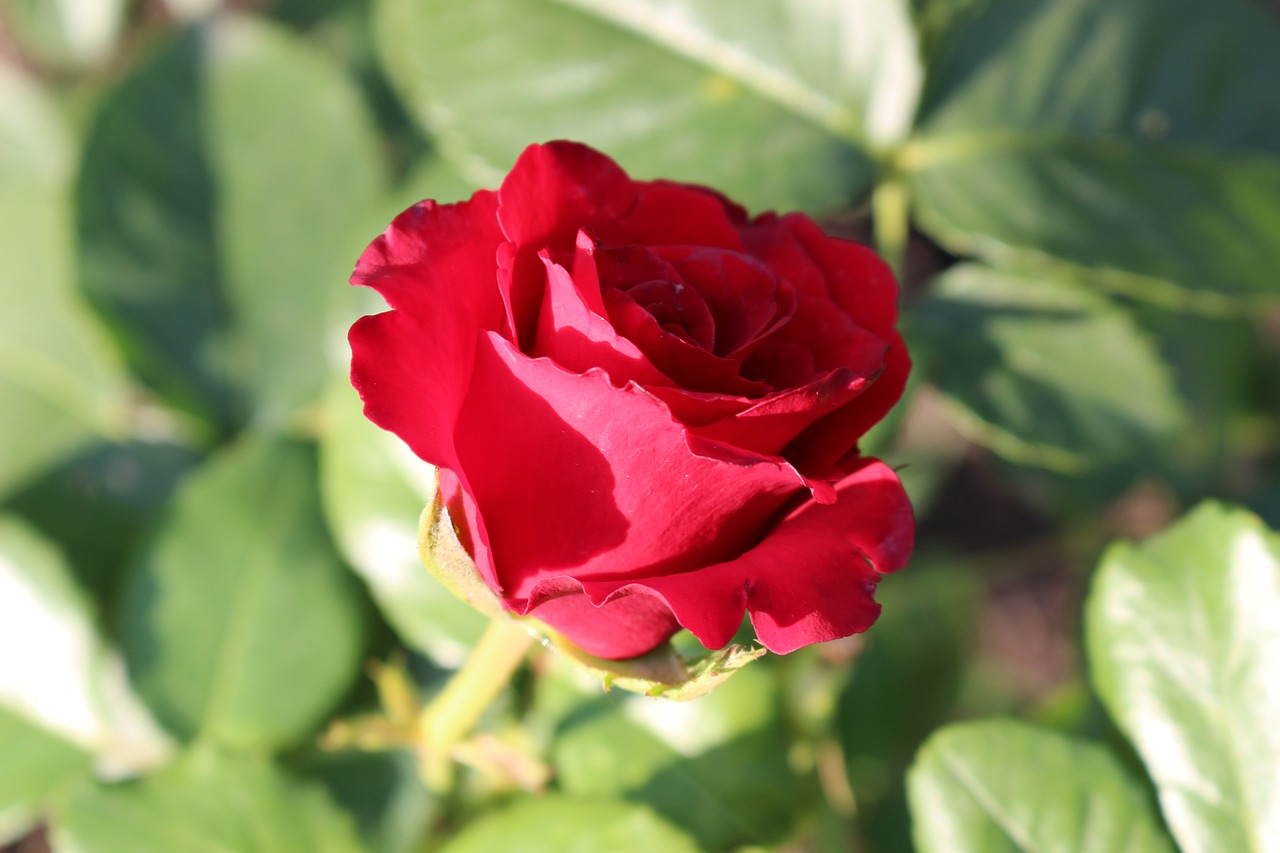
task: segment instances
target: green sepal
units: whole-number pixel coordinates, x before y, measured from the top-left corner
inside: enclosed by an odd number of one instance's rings
[[[639,657],[622,660],[607,660],[588,654],[557,633],[544,628],[551,645],[580,667],[601,678],[605,691],[617,687],[631,692],[677,701],[685,701],[702,696],[714,689],[747,664],[763,656],[767,649],[734,644],[693,658],[682,657],[669,642]]]
[[[504,607],[500,599],[484,581],[463,541],[464,531],[453,519],[438,490],[431,503],[421,515],[419,530],[419,550],[424,567],[456,596],[477,610],[493,618],[516,618],[545,638],[544,645],[555,648],[576,665],[600,678],[606,691],[615,687],[646,695],[682,701],[702,696],[723,682],[741,667],[765,654],[765,649],[734,644],[693,658],[682,657],[669,642],[639,657],[622,660],[606,660],[587,653],[537,619],[530,617],[513,617]]]
[[[419,553],[424,566],[456,596],[480,612],[491,617],[506,616],[507,612],[498,597],[486,583],[477,568],[473,559],[461,540],[459,527],[453,520],[438,489],[431,503],[424,509],[419,522]]]

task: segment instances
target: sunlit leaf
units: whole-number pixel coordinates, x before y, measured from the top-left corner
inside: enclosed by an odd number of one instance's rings
[[[90,753],[105,773],[137,772],[166,759],[170,747],[128,687],[119,657],[103,643],[96,629],[96,615],[55,548],[23,523],[6,516],[0,518],[0,649],[0,706]]]
[[[356,675],[362,644],[362,606],[353,581],[334,553],[320,515],[313,452],[302,444],[251,437],[212,460],[185,481],[168,516],[125,588],[119,622],[122,645],[138,690],[166,727],[184,739],[200,737],[239,746],[274,747],[292,743],[315,729]]]
[[[1101,747],[1015,721],[995,719],[947,726],[927,741],[910,773],[909,784],[916,847],[923,853],[1047,853],[1051,851],[1089,851],[1093,853],[1172,853],[1173,849],[1143,789],[1129,778],[1119,762]]]
[[[698,3],[492,0],[462,4],[411,0],[383,0],[377,6],[378,42],[388,71],[417,119],[441,140],[444,150],[475,183],[494,185],[527,143],[573,137],[607,152],[640,178],[661,177],[712,184],[752,207],[832,208],[864,192],[872,176],[866,150],[899,135],[911,110],[920,73],[904,5],[890,0],[820,3],[779,0],[749,4],[703,0]]]
[[[1280,539],[1249,513],[1206,502],[1166,532],[1139,545],[1117,544],[1104,556],[1087,608],[1087,641],[1094,683],[1112,716],[1135,745],[1157,787],[1166,820],[1185,853],[1275,850],[1280,834],[1280,694]]]
[[[321,481],[326,515],[345,558],[366,582],[381,611],[406,643],[448,666],[459,666],[487,623],[485,617],[461,601],[422,565],[418,549],[419,518],[435,496],[435,469],[412,454],[397,437],[375,426],[363,417],[359,400],[344,378],[332,391],[327,402],[326,429],[321,442]]]

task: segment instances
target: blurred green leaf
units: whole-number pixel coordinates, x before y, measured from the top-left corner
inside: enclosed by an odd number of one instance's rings
[[[567,717],[553,746],[552,760],[562,790],[578,796],[612,796],[645,803],[668,820],[690,833],[708,851],[749,843],[762,844],[779,840],[787,832],[803,793],[788,764],[779,692],[768,668],[758,664],[744,668],[710,694],[685,704],[615,693],[579,707]]]
[[[397,187],[394,198],[398,199],[398,206],[405,209],[423,199],[432,199],[442,204],[451,203],[467,199],[481,186],[462,177],[451,163],[438,155],[432,154],[420,158]],[[496,183],[489,188],[496,188]]]
[[[124,589],[118,625],[125,656],[140,693],[167,728],[184,739],[200,737],[237,746],[274,747],[291,744],[315,729],[357,673],[362,644],[361,597],[333,550],[320,515],[312,451],[303,444],[252,437],[216,457],[185,481],[166,520]]]
[[[1066,277],[1036,277],[966,263],[946,271],[911,315],[924,369],[947,397],[958,426],[968,435],[1012,460],[1075,473],[1103,460],[1145,452],[1185,423],[1185,413],[1173,390],[1171,376],[1152,343],[1123,310]]]
[[[1257,317],[1217,318],[1166,310],[1147,305],[1135,305],[1134,317],[1152,334],[1172,372],[1191,419],[1191,428],[1183,431],[1174,453],[1165,458],[1169,469],[1183,476],[1178,488],[1190,503],[1207,491],[1215,490],[1232,465],[1231,458],[1242,449],[1232,436],[1240,415],[1256,398],[1256,369],[1267,360],[1257,333]]]
[[[1205,4],[1194,0],[1057,0],[993,0],[951,32],[935,58],[920,112],[919,136],[902,151],[898,163],[908,176],[922,226],[951,250],[996,260],[1041,253],[1102,271],[1097,281],[1115,291],[1174,307],[1221,311],[1233,307],[1221,295],[1280,294],[1272,269],[1280,265],[1280,112],[1274,109],[1274,81],[1280,78],[1280,26],[1273,13],[1241,0]]]
[[[90,135],[79,187],[80,270],[84,288],[118,329],[139,375],[181,405],[222,426],[242,421],[247,401],[256,421],[284,425],[317,399],[344,350],[342,335],[355,313],[356,298],[345,285],[354,258],[382,222],[385,179],[371,121],[355,87],[332,62],[287,31],[248,17],[222,16],[185,31],[132,71],[105,101]]]
[[[932,736],[922,749],[908,779],[916,847],[923,853],[1038,853],[1052,851],[1088,851],[1092,853],[1172,853],[1172,848],[1143,789],[1129,778],[1118,761],[1104,748],[1013,720],[993,719],[948,726]]]
[[[435,469],[415,456],[395,435],[380,429],[363,417],[359,400],[345,379],[334,385],[327,400],[326,423],[320,446],[321,480],[325,513],[344,557],[367,584],[382,613],[407,645],[424,652],[444,666],[459,667],[489,621],[456,597],[422,565],[418,551],[418,520],[435,495]]]
[[[0,650],[0,706],[90,752],[103,770],[116,773],[142,770],[166,759],[169,746],[129,688],[117,655],[105,646],[97,632],[92,607],[76,585],[62,557],[51,544],[14,517],[0,516]]]
[[[87,853],[188,853],[222,851],[241,853],[362,853],[351,817],[335,806],[317,785],[305,784],[288,777],[263,759],[226,756],[203,750],[188,755],[164,771],[143,780],[116,785],[87,784],[76,790],[58,810],[53,828],[55,848]]]
[[[575,798],[549,795],[523,798],[500,810],[489,812],[468,825],[441,849],[441,853],[589,853],[654,853],[698,853],[698,848],[684,835],[644,807],[603,799]]]
[[[852,673],[838,699],[834,720],[858,810],[858,826],[885,851],[909,847],[903,775],[920,745],[932,730],[950,717],[957,702],[968,650],[978,625],[979,584],[964,565],[929,566],[917,559],[911,571],[886,577],[876,594],[884,609],[874,628],[864,636],[865,647],[853,663]]]
[[[89,773],[90,757],[78,747],[45,731],[4,707],[0,707],[0,755],[4,755],[4,769],[0,776],[0,844],[5,844],[23,835],[36,824],[49,796],[61,787]]]
[[[580,10],[737,81],[751,91],[866,149],[873,149],[898,141],[907,133],[913,116],[923,74],[916,51],[914,31],[902,3],[897,0],[854,0],[850,2],[817,4],[800,0],[764,0],[751,4],[726,0],[561,0],[560,4]]]
[[[219,287],[220,267],[214,236],[215,181],[207,150],[202,36],[198,30],[187,30],[134,67],[103,100],[86,141],[77,188],[78,269],[81,287],[112,325],[134,372],[177,404],[216,425],[230,424],[236,416],[228,342],[231,309]]]
[[[72,138],[46,94],[10,67],[0,62],[0,413],[0,496],[90,440],[123,432],[125,415],[125,384],[118,360],[75,297],[70,257],[72,245],[70,194],[74,154]]]
[[[1248,512],[1205,502],[1165,533],[1140,545],[1118,544],[1105,554],[1087,606],[1087,640],[1094,684],[1119,728],[1132,740],[1155,782],[1167,822],[1185,853],[1276,850],[1280,835],[1280,680],[1280,540]]]
[[[161,513],[180,479],[198,463],[197,453],[182,445],[165,442],[135,441],[125,443],[96,445],[52,470],[13,496],[8,506],[35,524],[41,531],[57,541],[78,581],[90,593],[101,599],[106,596]]]
[[[126,10],[125,0],[95,0],[91,3],[80,0],[8,0],[0,9],[0,25],[22,50],[40,62],[59,66],[92,64],[103,61],[115,46],[121,32]]]
[[[207,142],[215,173],[215,233],[218,240],[220,267],[235,319],[237,352],[255,398],[255,419],[280,425],[319,397],[347,354],[344,334],[357,315],[358,294],[346,284],[357,255],[385,223],[379,205],[387,184],[370,116],[356,89],[338,67],[297,37],[248,17],[227,17],[209,26],[205,54]]]
[[[611,4],[594,0],[488,0],[464,4],[410,0],[380,0],[376,7],[377,37],[389,75],[422,125],[439,137],[443,151],[478,185],[495,185],[527,143],[568,137],[599,147],[641,178],[660,177],[711,184],[751,207],[827,209],[840,205],[867,190],[873,174],[865,148],[892,141],[903,131],[913,105],[920,72],[905,7],[891,0],[871,0],[819,5],[781,0],[745,5],[725,0],[682,3],[633,0]]]
[[[333,800],[356,818],[361,837],[369,853],[416,853],[421,850],[437,807],[430,793],[420,780],[414,756],[406,750],[376,752],[349,751],[316,753],[304,760],[297,769],[305,777],[319,782],[325,786]]]

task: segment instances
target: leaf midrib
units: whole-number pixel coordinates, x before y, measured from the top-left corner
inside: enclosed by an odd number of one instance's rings
[[[871,147],[856,113],[836,99],[814,89],[783,69],[763,61],[731,42],[719,39],[705,29],[695,32],[669,26],[658,16],[636,16],[623,7],[604,0],[551,0],[556,3],[623,31],[736,81],[757,95],[867,151]]]
[[[210,689],[197,731],[197,739],[216,738],[215,732],[231,706],[235,692],[236,678],[250,650],[253,633],[251,628],[265,601],[267,587],[278,555],[271,544],[277,538],[277,532],[287,526],[293,513],[299,478],[290,466],[280,466],[285,469],[279,472],[269,495],[264,494],[268,505],[266,512],[257,515],[256,534],[250,541],[245,550],[249,560],[237,586],[217,651],[210,681]]]
[[[1175,158],[1203,159],[1207,162],[1232,166],[1255,160],[1280,167],[1280,152],[1254,147],[1225,148],[1208,142],[1184,139],[1168,140],[1151,139],[1115,131],[1072,131],[1064,128],[1042,127],[987,127],[983,129],[930,133],[927,125],[915,130],[893,157],[896,169],[908,174],[948,163],[996,153],[1023,152],[1068,148],[1076,150],[1091,148],[1103,153],[1131,154],[1134,149],[1147,153],[1154,150]]]

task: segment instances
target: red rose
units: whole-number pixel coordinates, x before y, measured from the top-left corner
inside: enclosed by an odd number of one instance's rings
[[[469,201],[445,206],[427,200],[402,213],[359,259],[352,282],[377,289],[393,310],[358,320],[351,330],[352,378],[371,420],[401,437],[422,458],[441,467],[441,493],[465,518],[477,571],[513,612],[533,614],[597,657],[624,658],[644,654],[685,626],[711,649],[726,645],[749,611],[759,640],[776,653],[866,630],[879,614],[872,592],[880,575],[903,566],[913,545],[913,515],[896,475],[881,462],[860,456],[855,442],[899,399],[911,364],[895,326],[897,287],[886,265],[864,246],[827,236],[804,214],[747,216],[743,209],[709,188],[632,180],[610,158],[577,143],[557,142],[527,148],[497,192],[479,191]]]

